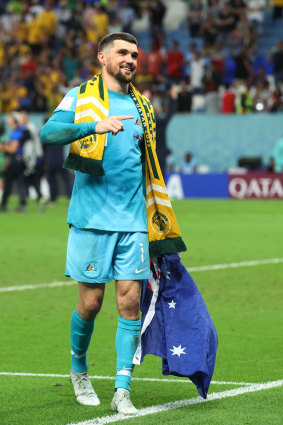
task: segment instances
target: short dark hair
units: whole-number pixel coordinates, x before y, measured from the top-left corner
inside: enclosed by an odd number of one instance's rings
[[[130,43],[132,43],[138,46],[138,42],[136,38],[132,35],[128,33],[122,32],[118,32],[116,33],[108,34],[101,39],[98,45],[97,53],[103,50],[108,46],[113,45],[115,40],[121,40],[126,41]]]

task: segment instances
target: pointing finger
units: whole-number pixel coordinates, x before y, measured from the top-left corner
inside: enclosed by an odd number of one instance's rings
[[[117,119],[121,121],[122,120],[132,119],[135,117],[133,116],[116,116]]]

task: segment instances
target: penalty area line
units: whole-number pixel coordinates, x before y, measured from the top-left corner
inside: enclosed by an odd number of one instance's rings
[[[116,414],[109,416],[102,417],[80,422],[67,424],[70,425],[104,425],[115,422],[126,420],[158,413],[163,412],[170,410],[188,406],[202,403],[206,403],[215,400],[219,400],[227,398],[234,397],[239,395],[258,391],[271,389],[277,387],[283,386],[283,380],[277,380],[279,381],[274,381],[263,384],[255,384],[248,387],[242,387],[235,389],[210,394],[206,400],[199,397],[183,400],[162,404],[138,410],[138,414],[134,416],[126,416],[122,414]]]
[[[61,374],[35,373],[13,372],[0,372],[0,376],[8,376],[31,377],[40,377],[63,378],[68,378],[71,376],[68,374]],[[190,384],[192,383],[189,379],[185,379],[179,378],[181,379],[153,378],[146,378],[132,377],[132,381],[156,382],[177,383],[181,383]],[[255,383],[241,382],[219,381],[211,381],[211,384],[220,385],[248,386],[255,385]],[[115,376],[104,376],[92,375],[94,376],[89,375],[89,379],[106,380],[115,380]]]
[[[197,267],[190,267],[186,269],[190,272],[198,272],[220,270],[234,268],[249,267],[254,266],[283,263],[283,258],[271,258],[273,259],[268,259],[249,261],[228,263],[224,264],[219,264],[209,265]],[[27,285],[6,287],[0,287],[0,293],[19,291],[38,289],[45,288],[51,288],[76,285],[77,282],[73,281],[63,281],[59,282],[54,282],[48,283]]]

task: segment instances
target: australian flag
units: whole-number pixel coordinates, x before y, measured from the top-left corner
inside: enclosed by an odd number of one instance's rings
[[[178,254],[164,255],[151,263],[151,278],[143,283],[143,289],[141,306],[142,316],[141,341],[133,360],[135,364],[140,364],[146,354],[152,354],[162,358],[162,371],[164,375],[171,375],[187,377],[195,384],[200,395],[206,399],[215,364],[218,341],[215,327],[201,295],[191,276],[181,262]]]

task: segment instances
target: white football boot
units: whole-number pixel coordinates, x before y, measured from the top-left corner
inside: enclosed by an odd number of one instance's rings
[[[111,403],[111,409],[116,411],[119,413],[126,415],[135,415],[139,412],[138,411],[134,406],[131,401],[129,391],[125,389],[121,388],[118,388],[114,395],[114,396]]]
[[[71,380],[74,390],[77,402],[83,405],[96,406],[100,404],[100,401],[98,397],[93,388],[87,372],[79,373],[71,371],[70,376]]]

